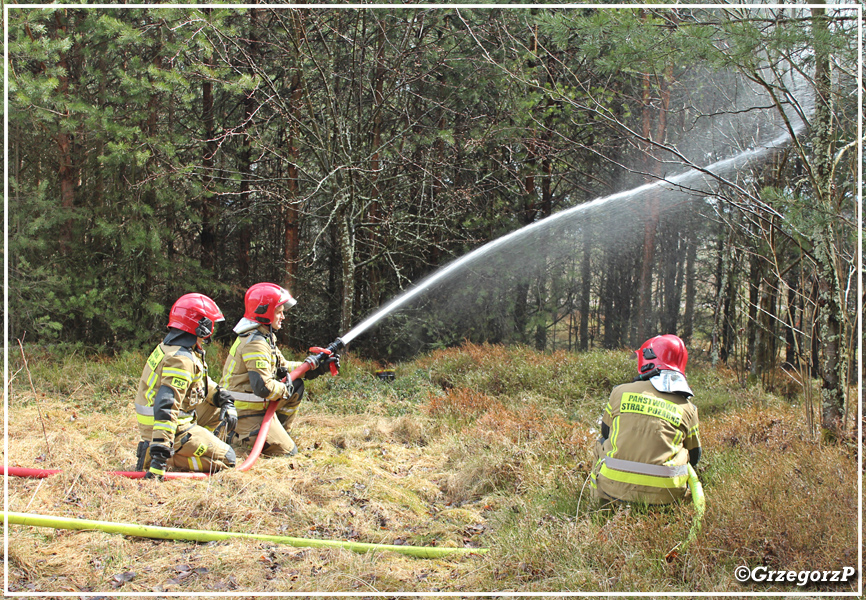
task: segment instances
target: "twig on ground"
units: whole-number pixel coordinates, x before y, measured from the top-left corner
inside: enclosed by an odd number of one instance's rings
[[[24,364],[24,368],[27,372],[30,385],[35,401],[39,416],[46,445],[48,457],[51,459],[51,454],[50,445],[48,441],[44,417],[42,413],[40,402],[31,375],[21,339],[17,339]]]
[[[24,510],[24,512],[27,512],[35,499],[42,485],[42,483],[46,480],[44,478],[40,479],[39,478],[39,483],[34,491],[32,496],[30,500]]]

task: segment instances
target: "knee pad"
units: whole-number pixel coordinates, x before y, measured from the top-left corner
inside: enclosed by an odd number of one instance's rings
[[[234,449],[230,446],[227,451],[223,460],[225,463],[231,467],[234,467],[236,463],[236,455]]]

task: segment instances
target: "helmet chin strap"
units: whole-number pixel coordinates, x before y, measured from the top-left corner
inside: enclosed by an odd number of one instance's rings
[[[654,368],[648,372],[643,374],[638,375],[633,381],[646,381],[660,374],[661,370],[658,368]]]

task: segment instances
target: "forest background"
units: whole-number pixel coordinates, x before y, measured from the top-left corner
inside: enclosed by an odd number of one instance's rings
[[[101,352],[153,345],[164,329],[167,309],[183,292],[200,291],[217,300],[228,320],[218,337],[228,339],[248,285],[264,280],[284,284],[299,299],[280,341],[293,349],[326,344],[412,283],[492,239],[599,198],[621,193],[622,201],[580,213],[554,239],[521,246],[380,325],[353,343],[353,351],[386,363],[466,341],[530,345],[541,351],[634,347],[656,333],[678,333],[692,352],[773,388],[780,376],[799,382],[808,403],[809,426],[836,435],[856,407],[858,304],[859,10],[835,5],[819,8],[543,8],[524,6],[477,8],[305,8],[252,4],[246,8],[8,7],[8,339]],[[794,139],[740,167],[709,173],[704,181],[631,194],[627,190],[754,150],[786,133]]]

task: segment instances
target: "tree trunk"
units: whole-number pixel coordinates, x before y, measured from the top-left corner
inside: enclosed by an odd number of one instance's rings
[[[711,349],[711,365],[716,366],[720,360],[723,361],[723,343],[722,343],[725,314],[724,306],[726,293],[729,288],[728,280],[729,276],[730,250],[730,238],[731,232],[729,232],[728,239],[724,239],[720,236],[718,240],[716,274],[715,272],[716,288],[716,297],[712,332],[711,337],[712,342]]]
[[[240,223],[238,227],[236,237],[237,241],[236,260],[238,275],[237,283],[246,288],[253,284],[250,274],[250,248],[252,239],[251,224],[247,217],[251,204],[251,182],[253,177],[251,149],[252,140],[248,132],[252,124],[252,119],[255,112],[256,104],[253,90],[244,93],[243,99],[244,113],[241,129],[243,133],[238,169],[241,173],[240,194]],[[250,74],[255,73],[255,64],[258,59],[257,21],[258,13],[257,9],[251,8],[249,12],[249,30],[247,46],[247,52],[250,59]]]
[[[696,224],[692,223],[688,229],[688,236],[686,242],[685,285],[685,301],[683,317],[682,333],[681,337],[687,346],[691,343],[693,333],[696,296],[696,272],[695,267],[697,255],[697,243]]]
[[[283,206],[283,259],[284,287],[292,291],[297,279],[297,265],[300,254],[300,213],[297,199],[299,194],[298,171],[298,162],[300,158],[298,120],[294,117],[299,115],[303,109],[302,102],[305,86],[301,65],[299,61],[295,66],[292,74],[290,92],[290,108],[291,113],[287,128],[287,151],[289,159],[287,163],[287,175],[288,197]],[[306,30],[305,26],[306,10],[302,9],[292,13],[293,29],[296,47],[300,47],[301,43],[306,38]]]
[[[385,73],[384,62],[384,55],[386,38],[383,21],[377,21],[379,29],[378,33],[376,65],[373,86],[373,121],[371,159],[370,164],[371,176],[371,201],[368,213],[369,228],[367,232],[367,242],[370,256],[372,260],[368,268],[367,283],[370,295],[370,308],[377,308],[380,303],[380,275],[378,261],[374,258],[378,250],[378,242],[377,238],[380,218],[380,195],[379,182],[381,165],[380,156],[380,150],[382,143],[382,114],[384,101],[383,90]]]
[[[350,329],[353,317],[355,284],[355,251],[354,234],[348,211],[345,207],[340,210],[339,219],[340,241],[340,250],[342,269],[342,291],[341,298],[340,331],[344,332]]]
[[[67,219],[61,231],[60,240],[60,248],[61,254],[66,254],[68,246],[72,241],[74,220],[72,216],[75,203],[75,172],[73,162],[73,135],[67,128],[67,120],[71,116],[67,106],[62,118],[58,122],[58,130],[56,136],[56,142],[58,150],[58,176],[61,207],[67,215]],[[69,85],[70,62],[69,57],[71,49],[62,53],[58,61],[58,66],[62,74],[58,78],[58,90],[67,100],[70,94]],[[56,12],[55,16],[58,37],[68,38],[68,24],[67,19],[68,11],[64,9]]]
[[[654,333],[654,323],[652,298],[653,284],[653,271],[655,267],[656,251],[656,237],[659,221],[660,191],[654,191],[647,196],[645,208],[644,243],[640,274],[640,286],[638,298],[637,339],[643,341]],[[668,82],[672,77],[672,70],[669,66],[665,72],[657,78],[660,93],[658,113],[656,117],[656,126],[654,134],[651,133],[652,114],[650,97],[651,81],[649,73],[644,74],[642,93],[642,132],[645,148],[644,152],[645,178],[647,184],[662,176],[662,163],[657,160],[656,153],[650,141],[660,144],[665,143],[667,117],[670,101],[670,92]]]
[[[213,222],[214,216],[213,212],[214,159],[217,148],[215,136],[215,124],[213,90],[212,83],[206,79],[202,83],[202,121],[204,126],[203,163],[203,182],[200,243],[201,251],[201,265],[206,270],[211,271],[214,266],[215,242],[215,228]],[[209,18],[212,8],[205,8],[204,12]]]
[[[762,258],[755,253],[751,253],[749,261],[749,272],[748,285],[749,295],[748,314],[747,321],[749,325],[747,329],[747,355],[749,362],[749,374],[756,377],[759,373],[758,338],[758,307],[760,300],[760,283],[763,279],[763,271],[761,267]]]
[[[797,293],[797,277],[795,271],[792,269],[786,278],[786,286],[788,289],[787,300],[788,312],[786,322],[786,329],[785,362],[789,368],[798,369],[800,365],[799,354],[799,350],[800,344],[798,339],[801,335],[797,332],[802,330],[802,295]]]
[[[579,318],[578,349],[585,352],[589,347],[589,325],[591,305],[590,301],[591,295],[591,267],[590,258],[592,241],[591,238],[591,227],[585,227],[582,233],[581,276],[581,281],[579,305]]]
[[[819,266],[819,305],[821,309],[821,338],[823,342],[823,359],[821,367],[822,387],[822,425],[826,437],[835,438],[845,426],[842,420],[845,398],[845,361],[842,356],[842,324],[839,283],[833,259],[834,251],[834,237],[831,224],[825,224],[822,218],[817,226],[815,243]],[[826,48],[826,41],[829,37],[826,9],[814,7],[811,11],[814,36],[816,101],[812,124],[812,143],[816,202],[828,214],[832,214],[832,111],[829,105],[831,94],[830,56]]]
[[[659,253],[661,262],[660,284],[662,305],[661,309],[660,334],[676,334],[682,296],[681,291],[683,276],[683,262],[681,237],[678,231],[678,225],[667,221],[664,228],[664,237],[667,241]]]

